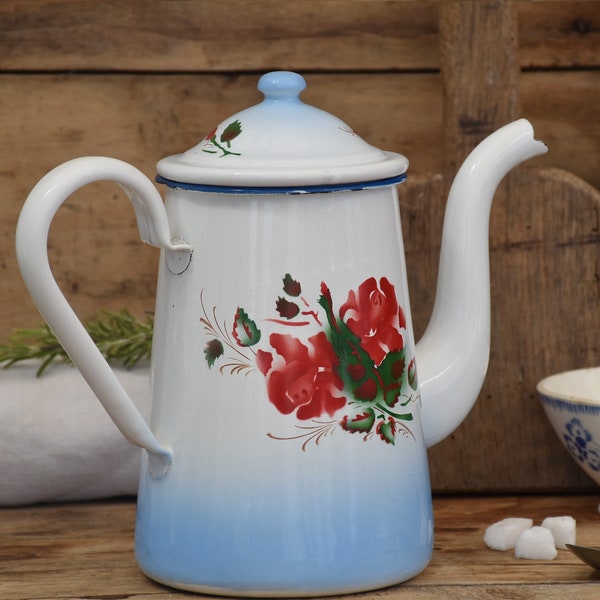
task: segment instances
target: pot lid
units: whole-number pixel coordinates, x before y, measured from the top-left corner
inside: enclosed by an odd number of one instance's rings
[[[379,150],[363,140],[345,123],[327,112],[302,102],[299,96],[306,86],[305,78],[293,72],[279,71],[263,74],[258,83],[258,89],[265,95],[262,102],[232,116],[210,131],[200,143],[184,153],[167,157],[157,162],[158,181],[176,187],[255,187],[266,188],[316,186],[334,187],[344,184],[371,182],[371,185],[389,185],[403,180],[409,163],[403,155]]]

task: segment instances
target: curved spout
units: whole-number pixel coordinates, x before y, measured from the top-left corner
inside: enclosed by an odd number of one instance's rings
[[[506,173],[523,161],[547,151],[547,146],[533,138],[533,128],[527,120],[521,119],[508,124],[486,138],[469,155],[458,172],[450,190],[444,221],[436,297],[430,322],[416,349],[421,392],[424,436],[428,447],[440,441],[454,430],[468,414],[479,394],[487,371],[490,347],[489,219],[491,205],[496,188]]]

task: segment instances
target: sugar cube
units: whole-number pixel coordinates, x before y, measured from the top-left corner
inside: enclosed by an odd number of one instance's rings
[[[552,560],[556,557],[557,553],[552,533],[549,529],[539,526],[535,526],[525,530],[520,534],[515,543],[515,558],[545,560]]]
[[[490,525],[486,530],[484,536],[484,542],[490,549],[502,551],[513,549],[517,538],[525,530],[532,527],[533,523],[532,519],[517,517],[509,517]]]
[[[553,536],[556,548],[565,549],[567,544],[575,544],[576,538],[576,522],[574,518],[570,516],[563,516],[559,517],[548,517],[543,520],[541,526],[550,530]]]

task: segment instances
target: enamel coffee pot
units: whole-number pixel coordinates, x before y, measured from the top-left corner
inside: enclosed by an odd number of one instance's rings
[[[305,79],[289,71],[265,74],[258,83],[264,101],[225,120],[191,150],[159,161],[157,181],[167,187],[164,205],[155,185],[133,166],[107,157],[85,157],[58,166],[37,184],[24,205],[17,228],[17,255],[22,274],[36,305],[117,426],[129,440],[145,449],[140,478],[136,530],[136,556],[141,569],[154,580],[185,590],[236,596],[308,596],[362,591],[394,584],[415,576],[428,564],[433,548],[433,522],[426,449],[452,432],[467,415],[481,388],[489,357],[490,313],[488,258],[488,221],[493,194],[502,177],[520,162],[547,151],[525,119],[513,122],[488,137],[467,158],[454,181],[447,204],[437,293],[431,322],[419,344],[414,344],[396,185],[405,179],[408,162],[404,156],[371,147],[338,119],[299,100]],[[54,213],[77,188],[97,180],[113,180],[124,189],[134,206],[142,240],[161,248],[151,369],[153,406],[149,425],[141,417],[71,309],[52,276],[47,255],[48,232]]]

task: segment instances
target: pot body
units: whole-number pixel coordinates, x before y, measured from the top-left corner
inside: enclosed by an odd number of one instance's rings
[[[153,406],[150,426],[157,438],[173,452],[173,463],[164,477],[151,477],[145,452],[138,498],[136,557],[145,574],[169,586],[200,592],[239,596],[309,596],[361,591],[390,585],[413,577],[426,566],[432,553],[433,523],[426,451],[423,436],[398,202],[394,186],[355,191],[287,195],[215,193],[170,189],[165,200],[171,229],[194,248],[188,268],[178,275],[170,270],[165,250],[161,252],[152,361]]]

